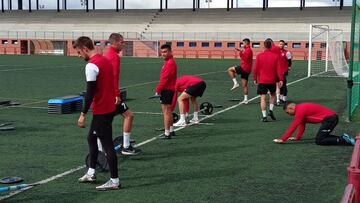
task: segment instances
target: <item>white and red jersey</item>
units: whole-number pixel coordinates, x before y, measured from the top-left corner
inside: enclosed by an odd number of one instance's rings
[[[104,57],[98,54],[96,54],[89,59],[88,63],[85,68],[86,80],[87,82],[91,82],[96,81],[96,86],[94,96],[91,107],[92,109],[93,115],[98,115],[111,113],[115,111],[115,96],[114,85],[113,67],[109,61]]]
[[[254,67],[253,76],[253,80],[257,82],[259,84],[273,84],[279,81],[283,81],[283,72],[280,65],[279,56],[268,49],[265,50],[265,51],[257,55]]]
[[[173,57],[169,57],[171,58],[166,58],[160,74],[160,81],[156,89],[156,93],[158,93],[160,94],[162,90],[168,90],[175,91],[175,87],[177,75],[177,66]]]
[[[247,73],[249,74],[251,73],[253,58],[253,54],[252,50],[249,45],[247,45],[244,47],[244,51],[240,51],[239,55],[241,59],[241,63],[240,67]]]
[[[105,57],[109,60],[112,65],[113,69],[114,81],[115,94],[118,98],[120,95],[119,85],[120,71],[120,64],[121,60],[119,55],[119,51],[114,48],[115,47],[110,46],[107,53],[106,53]]]
[[[293,59],[291,54],[288,50],[284,49],[281,50],[280,51],[280,64],[282,69],[284,73],[287,72],[288,72],[289,68],[289,60]]]

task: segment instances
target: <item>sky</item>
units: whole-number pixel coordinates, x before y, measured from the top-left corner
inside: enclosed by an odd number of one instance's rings
[[[145,8],[154,9],[158,9],[160,6],[160,0],[125,0],[125,8],[132,9],[136,8],[147,9]],[[300,0],[269,0],[269,7],[299,7],[300,3]],[[200,0],[200,8],[226,8],[227,4],[227,0]],[[339,6],[340,0],[306,0],[306,7],[331,6]],[[251,8],[262,7],[263,0],[234,0],[234,7],[249,7]],[[193,0],[168,0],[168,8],[192,8]],[[116,0],[96,0],[96,5],[95,3],[97,9],[112,9],[116,8]],[[40,8],[45,9],[56,9],[56,0],[39,0]],[[68,9],[82,9],[84,4],[82,2],[87,0],[67,0],[67,5]],[[23,0],[23,8],[28,9],[29,4],[29,0]],[[352,0],[344,0],[344,6],[349,6],[352,4]],[[17,9],[17,0],[12,0],[12,5],[14,9]],[[4,8],[7,9],[10,0],[4,0]],[[35,8],[36,0],[31,0],[32,4],[32,8]],[[92,8],[92,0],[89,0],[89,8]],[[163,0],[163,5],[165,5],[165,0]],[[60,0],[61,3],[64,0]],[[212,1],[209,4],[208,1]]]

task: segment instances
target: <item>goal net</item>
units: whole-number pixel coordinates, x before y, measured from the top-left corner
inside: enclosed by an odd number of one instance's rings
[[[343,38],[343,31],[339,29],[331,29],[326,25],[310,25],[309,38],[309,43],[307,44],[308,50],[308,76],[325,77],[348,77],[349,69],[348,64],[345,57],[345,48]]]

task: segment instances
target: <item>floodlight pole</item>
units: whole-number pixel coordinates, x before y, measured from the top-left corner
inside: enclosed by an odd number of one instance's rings
[[[263,0],[263,6],[262,10],[265,11],[266,7],[266,0]]]
[[[227,11],[231,10],[230,9],[230,0],[227,0]]]
[[[119,0],[116,0],[116,12],[119,12]]]
[[[95,10],[95,0],[93,0],[93,10]]]
[[[340,0],[340,10],[344,9],[343,8],[344,0]]]
[[[197,8],[200,9],[200,0],[197,0]]]
[[[86,12],[89,12],[89,5],[88,1],[90,0],[85,0],[86,6]]]
[[[163,2],[164,1],[160,0],[160,12],[164,11],[163,10]]]
[[[234,4],[233,0],[231,0],[231,8],[233,8]]]
[[[168,7],[168,0],[165,0],[165,8],[167,11]]]
[[[31,0],[29,0],[29,13],[33,12],[32,11],[31,4]]]
[[[4,13],[4,0],[1,0],[1,4],[2,8],[1,9],[2,13]]]
[[[8,0],[8,5],[10,12],[12,9],[12,0]]]
[[[23,10],[23,5],[22,0],[18,0],[18,10]]]
[[[125,0],[122,0],[122,8],[124,11],[125,7]]]
[[[60,12],[60,0],[57,0],[57,12]],[[37,1],[38,1],[39,0],[37,0]]]
[[[36,0],[36,10],[39,10],[39,0]]]

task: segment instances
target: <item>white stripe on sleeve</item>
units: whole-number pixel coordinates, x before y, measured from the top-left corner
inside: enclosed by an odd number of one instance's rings
[[[92,63],[88,63],[85,68],[86,80],[88,82],[92,81],[96,81],[98,73],[99,73],[99,69],[96,65]]]

